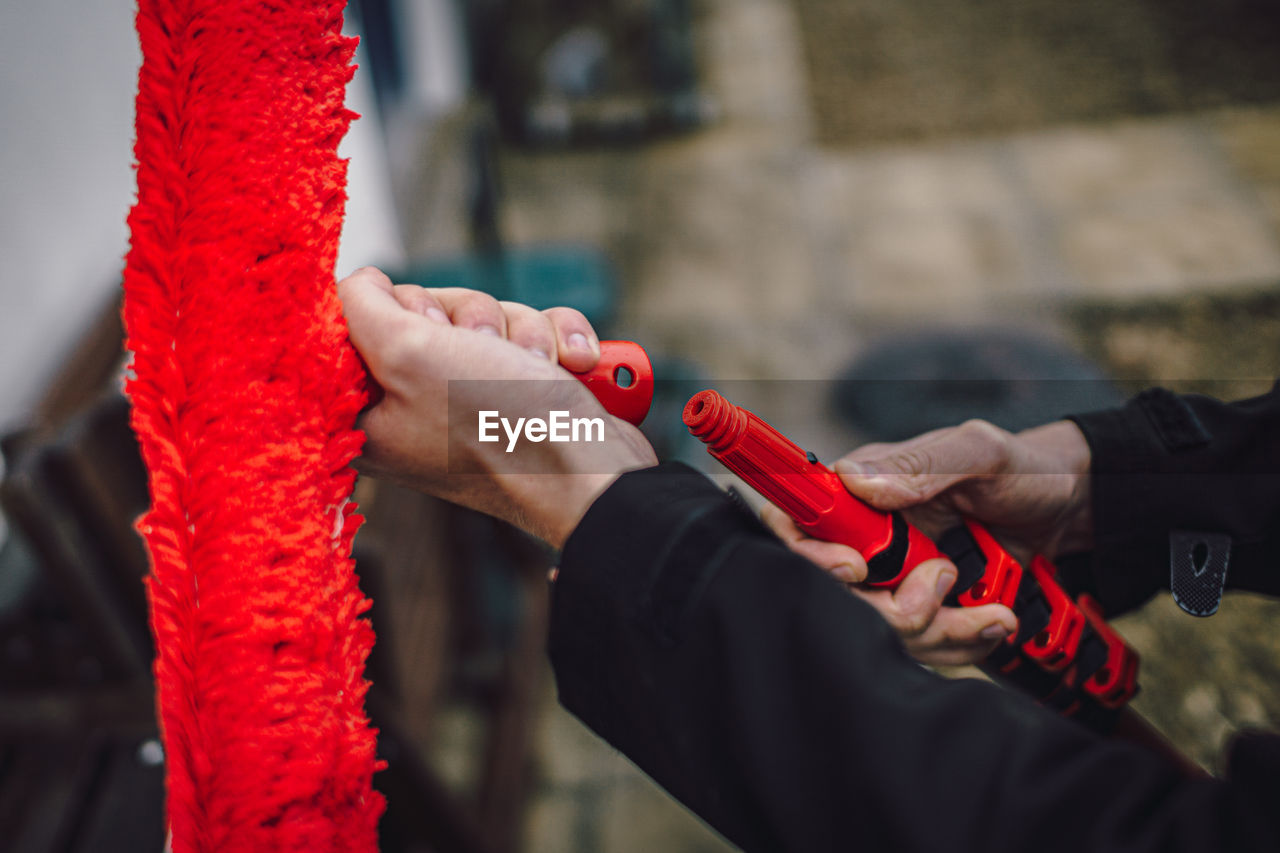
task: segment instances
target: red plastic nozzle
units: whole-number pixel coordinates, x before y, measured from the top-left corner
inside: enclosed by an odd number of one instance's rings
[[[638,426],[645,418],[650,408],[654,392],[654,378],[652,366],[644,349],[636,343],[628,341],[600,341],[601,357],[596,366],[590,370],[576,375],[597,398],[609,413]]]
[[[750,411],[733,404],[712,389],[695,394],[684,407],[683,419],[692,434],[706,443],[710,454],[793,518],[800,528],[815,538],[847,544],[861,553],[868,564],[868,583],[873,586],[895,587],[920,562],[940,555],[934,544],[897,514],[880,512],[853,497],[835,473]]]

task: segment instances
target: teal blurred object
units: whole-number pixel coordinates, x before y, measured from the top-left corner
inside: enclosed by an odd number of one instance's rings
[[[617,278],[611,265],[602,253],[587,246],[535,246],[504,249],[501,253],[486,255],[473,254],[418,262],[392,276],[394,281],[418,284],[427,287],[461,287],[483,291],[499,299],[524,303],[540,310],[560,305],[572,307],[582,312],[597,329],[606,329],[615,316],[618,296]]]
[[[691,435],[682,418],[683,409],[690,397],[712,385],[706,372],[700,365],[684,359],[650,352],[654,375],[654,398],[641,430],[652,445],[659,459],[680,461],[705,472],[713,471],[718,463],[707,453],[705,443]]]

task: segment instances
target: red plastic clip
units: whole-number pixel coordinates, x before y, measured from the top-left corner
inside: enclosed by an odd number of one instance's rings
[[[982,576],[968,589],[956,598],[960,606],[973,607],[997,603],[1013,608],[1023,570],[1020,564],[980,525],[971,521],[965,521],[966,526],[986,560],[986,566]]]
[[[1056,568],[1043,556],[1035,556],[1031,562],[1030,569],[1032,575],[1039,585],[1050,609],[1050,620],[1046,627],[1023,645],[1023,652],[1044,669],[1051,672],[1061,671],[1073,662],[1078,651],[1086,619],[1085,615],[1056,581]]]
[[[628,341],[600,341],[601,357],[594,369],[574,375],[583,382],[609,413],[638,426],[644,420],[651,406],[654,393],[654,376],[651,363],[644,349],[638,344]]]
[[[1137,676],[1139,656],[1105,620],[1100,604],[1088,594],[1081,594],[1078,599],[1078,607],[1093,628],[1107,645],[1108,654],[1106,663],[1083,684],[1084,690],[1100,704],[1108,708],[1118,708],[1130,700],[1137,691]]]

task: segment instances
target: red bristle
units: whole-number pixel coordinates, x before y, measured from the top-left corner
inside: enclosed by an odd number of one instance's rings
[[[125,274],[125,318],[133,375],[128,383],[133,422],[149,472],[153,506],[138,523],[151,553],[150,596],[159,715],[167,757],[169,817],[175,851],[373,851],[383,801],[371,788],[376,738],[364,713],[364,666],[374,639],[349,555],[358,522],[350,498],[362,435],[353,426],[365,399],[363,370],[347,339],[333,274],[345,198],[346,164],[335,151],[353,116],[343,105],[355,41],[341,36],[342,0],[140,0],[137,22],[143,57],[137,102],[137,202],[128,218],[132,234]]]

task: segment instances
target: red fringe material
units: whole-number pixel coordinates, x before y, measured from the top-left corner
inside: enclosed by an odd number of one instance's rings
[[[374,851],[383,798],[371,789],[376,737],[364,713],[364,665],[374,640],[349,554],[360,518],[350,500],[355,475],[350,466],[364,439],[353,423],[365,401],[364,374],[349,343],[334,285],[334,266],[344,207],[346,166],[335,151],[354,114],[343,107],[355,41],[341,36],[343,0],[140,0],[137,22],[143,57],[137,101],[137,202],[129,217],[132,236],[126,266],[124,315],[132,361],[132,421],[149,471],[152,507],[138,522],[153,560],[148,589],[157,654],[154,669],[168,769],[168,813],[175,851]]]

